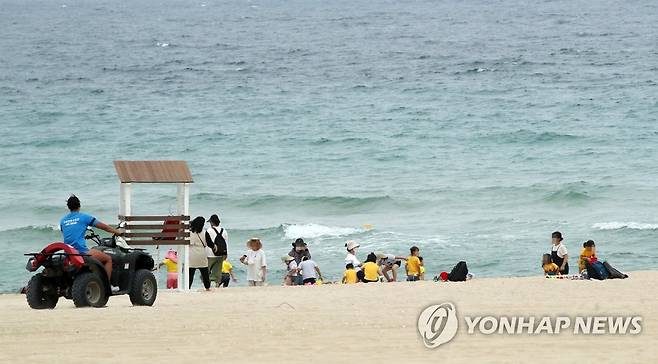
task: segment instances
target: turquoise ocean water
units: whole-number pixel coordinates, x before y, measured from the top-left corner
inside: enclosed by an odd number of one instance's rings
[[[551,231],[561,229],[573,256],[587,238],[597,240],[599,254],[622,270],[656,269],[658,262],[658,167],[658,6],[655,1],[389,1],[35,1],[1,0],[0,5],[0,126],[0,292],[16,291],[28,278],[23,255],[59,238],[57,224],[70,192],[81,196],[85,210],[112,224],[118,212],[118,182],[111,162],[116,159],[187,159],[196,181],[191,190],[191,215],[220,214],[229,234],[229,256],[235,262],[249,236],[262,237],[275,283],[282,268],[279,259],[297,236],[305,238],[326,276],[339,279],[347,239],[361,242],[361,259],[372,249],[404,255],[412,244],[420,246],[430,276],[465,259],[476,276],[538,275],[540,255],[549,249]],[[175,187],[136,186],[134,199],[135,213],[174,213]]]

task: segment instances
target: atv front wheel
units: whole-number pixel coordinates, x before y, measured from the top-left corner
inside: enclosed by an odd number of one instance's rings
[[[135,272],[134,281],[132,282],[130,294],[129,294],[132,304],[138,306],[151,306],[154,304],[157,294],[157,284],[154,275],[148,269],[141,269]]]
[[[53,293],[48,291],[50,287],[47,282],[47,279],[41,274],[35,274],[30,280],[27,286],[26,293],[27,302],[30,307],[34,309],[51,309],[55,308],[59,297]]]
[[[72,287],[72,298],[76,307],[85,307],[89,306],[96,307],[104,307],[106,304],[109,298],[107,294],[103,283],[99,276],[91,272],[87,272],[80,275],[75,278]]]

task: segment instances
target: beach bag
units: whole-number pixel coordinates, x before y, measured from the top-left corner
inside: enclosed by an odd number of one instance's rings
[[[598,261],[592,262],[586,262],[586,267],[589,278],[592,279],[603,280],[608,278],[609,274],[603,263]]]
[[[448,280],[451,281],[466,281],[467,276],[468,274],[468,270],[467,265],[465,261],[460,261],[460,262],[455,265],[455,266],[448,275]]]
[[[208,246],[212,251],[215,256],[223,256],[227,255],[227,244],[223,236],[224,229],[223,228],[218,232],[213,226],[212,228],[216,233],[216,238],[212,241],[208,232],[206,232],[206,239]]]
[[[613,267],[606,261],[603,264],[605,268],[608,272],[609,274],[608,278],[611,279],[624,279],[629,277],[625,274],[620,272],[616,269]]]

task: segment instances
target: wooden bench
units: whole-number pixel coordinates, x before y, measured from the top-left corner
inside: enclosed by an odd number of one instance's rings
[[[124,237],[129,245],[189,245],[190,233],[190,217],[183,215],[167,216],[163,215],[159,216],[141,216],[133,215],[129,216],[119,215],[118,219],[126,224],[122,226],[127,230]]]

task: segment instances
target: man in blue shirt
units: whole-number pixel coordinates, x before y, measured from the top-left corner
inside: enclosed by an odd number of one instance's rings
[[[60,220],[60,228],[65,243],[72,246],[81,254],[88,254],[98,260],[103,264],[109,279],[111,279],[112,267],[112,258],[103,252],[95,249],[88,249],[85,238],[86,231],[88,226],[96,227],[110,233],[118,235],[123,235],[122,229],[116,229],[103,223],[90,215],[80,212],[81,203],[78,197],[72,195],[67,201],[67,207],[71,211]]]

